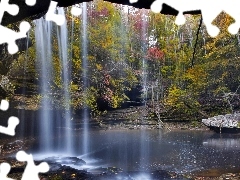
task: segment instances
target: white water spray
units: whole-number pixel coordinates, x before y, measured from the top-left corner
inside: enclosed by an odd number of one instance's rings
[[[83,75],[83,83],[84,93],[86,93],[87,87],[87,81],[88,63],[87,58],[88,54],[87,50],[88,50],[87,40],[88,36],[87,31],[87,23],[88,25],[87,18],[87,6],[86,2],[83,2],[82,7],[83,8],[82,13],[82,57],[83,63],[82,61]],[[83,140],[83,154],[84,154],[88,153],[89,139],[89,117],[87,107],[84,107],[83,114],[84,125]]]
[[[52,26],[51,22],[47,22],[42,18],[40,19],[35,21],[36,26],[35,29],[35,34],[37,54],[37,68],[41,67],[40,68],[39,70],[40,80],[39,84],[41,88],[40,93],[41,91],[42,98],[40,114],[40,139],[40,146],[43,152],[44,151],[49,151],[51,150],[53,145],[51,143],[53,123],[52,119],[51,106],[51,91],[50,86],[51,82],[52,60],[52,48],[51,44],[52,44],[51,40],[52,36],[51,37]]]
[[[64,106],[64,110],[63,114],[65,130],[66,130],[66,134],[64,139],[64,143],[66,147],[66,151],[71,154],[73,146],[72,137],[71,113],[70,100],[69,85],[70,87],[70,70],[68,54],[68,30],[66,20],[63,25],[59,27],[58,43],[59,45],[59,55],[61,60],[62,66],[62,77],[64,96],[64,103],[63,101]],[[64,8],[58,8],[58,13],[64,16],[65,18],[65,13]]]

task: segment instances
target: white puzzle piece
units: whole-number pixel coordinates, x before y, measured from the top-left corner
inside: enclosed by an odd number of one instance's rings
[[[20,122],[18,118],[13,116],[11,116],[8,120],[8,127],[4,127],[0,125],[0,133],[5,134],[10,136],[14,136],[15,135],[15,131],[16,127],[19,123]]]
[[[0,44],[7,43],[8,45],[8,50],[10,54],[14,54],[14,53],[18,52],[18,46],[17,46],[15,41],[18,39],[20,39],[26,37],[26,33],[28,32],[30,28],[30,24],[24,21],[20,25],[20,32],[16,32],[8,28],[1,25],[0,26]],[[16,15],[19,13],[19,7],[15,4],[9,4],[9,0],[2,0],[0,3],[0,24],[1,24],[4,13],[7,12],[11,15],[15,16]],[[36,0],[26,0],[26,4],[29,5],[34,5],[36,2]]]
[[[6,134],[7,135],[14,136],[15,134],[15,129],[16,127],[19,123],[19,119],[17,117],[11,116],[8,120],[8,127],[4,127],[0,125],[0,133]],[[9,102],[6,100],[1,100],[0,109],[0,110],[4,111],[8,110],[9,106]]]
[[[0,109],[0,110],[4,111],[8,110],[9,106],[9,102],[6,100],[1,100]]]
[[[9,173],[11,168],[10,164],[6,163],[1,163],[0,166],[0,180],[15,180],[11,178],[9,178],[7,177],[8,173]]]
[[[214,26],[212,23],[217,16],[223,11],[230,15],[231,17],[235,19],[235,23],[229,26],[228,31],[232,34],[237,34],[238,31],[240,27],[240,13],[239,9],[240,5],[240,1],[238,0],[232,0],[231,2],[227,1],[209,0],[200,0],[202,1],[196,0],[156,0],[152,3],[151,8],[151,10],[155,13],[159,13],[162,9],[162,4],[166,4],[175,9],[179,11],[178,15],[177,15],[175,23],[178,25],[182,25],[184,24],[186,20],[183,14],[184,11],[188,11],[201,10],[202,15],[204,24],[205,24],[209,35],[213,37],[217,36],[218,35],[220,31],[218,27]]]
[[[77,5],[72,6],[71,10],[71,14],[75,16],[80,16],[82,14],[82,10],[78,4],[75,4]]]
[[[64,24],[65,20],[64,16],[62,15],[55,14],[56,9],[58,2],[52,1],[51,1],[48,11],[46,14],[46,20],[49,21],[53,21],[58,25],[60,26]]]
[[[133,3],[137,3],[139,1],[137,0],[130,0],[128,1],[132,4]]]
[[[27,153],[23,151],[19,151],[16,155],[16,159],[23,162],[26,161],[27,163],[27,165],[25,169],[21,180],[39,180],[39,176],[38,175],[41,171],[41,173],[45,173],[49,171],[49,165],[45,162],[43,162],[36,166],[33,160],[33,156],[31,154],[27,154]]]
[[[29,6],[34,6],[36,4],[36,0],[25,0],[25,3]]]
[[[19,12],[19,7],[17,5],[13,4],[9,4],[9,0],[1,0],[0,5],[0,24],[2,21],[2,19],[5,12],[7,12],[11,15],[16,16]]]
[[[8,28],[1,25],[0,26],[0,44],[7,43],[8,43],[8,50],[10,54],[14,54],[14,53],[18,52],[18,46],[17,46],[15,41],[18,39],[24,38],[28,36],[26,35],[30,28],[30,24],[28,22],[24,21],[20,23],[20,32],[16,32]]]

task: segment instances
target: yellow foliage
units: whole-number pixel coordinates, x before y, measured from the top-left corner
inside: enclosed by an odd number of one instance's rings
[[[101,71],[103,68],[101,64],[96,64],[96,66],[97,70]]]
[[[88,56],[88,61],[95,61],[96,60],[95,56],[89,55]]]
[[[177,105],[180,98],[182,94],[183,93],[181,89],[180,89],[174,85],[169,89],[169,91],[168,96],[166,100],[166,104],[172,106],[173,106]]]

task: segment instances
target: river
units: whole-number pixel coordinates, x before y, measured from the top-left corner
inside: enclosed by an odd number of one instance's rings
[[[176,130],[172,131],[158,130],[90,130],[89,133],[89,146],[88,144],[89,153],[83,155],[83,146],[82,131],[76,131],[73,134],[74,151],[70,154],[65,153],[61,150],[65,148],[58,143],[61,139],[54,138],[54,149],[48,153],[40,153],[37,141],[35,144],[30,150],[36,157],[45,156],[43,157],[60,156],[74,156],[83,159],[88,164],[76,168],[90,170],[101,167],[115,167],[123,169],[125,171],[141,171],[162,170],[173,171],[177,173],[187,173],[201,170],[216,169],[223,169],[228,170],[240,168],[240,135],[236,134],[217,134],[210,131],[190,130]]]

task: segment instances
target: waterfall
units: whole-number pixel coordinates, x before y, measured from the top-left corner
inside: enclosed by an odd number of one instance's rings
[[[68,34],[67,25],[66,21],[62,26],[56,26],[57,30],[57,36],[59,53],[59,57],[61,64],[62,69],[61,76],[62,84],[63,100],[62,104],[63,112],[62,111],[63,116],[61,119],[58,115],[55,123],[52,109],[53,107],[52,105],[53,99],[52,97],[53,93],[51,89],[54,73],[53,69],[52,54],[52,43],[53,45],[52,39],[53,23],[42,18],[35,21],[36,26],[35,28],[35,32],[37,60],[37,64],[36,66],[39,71],[39,82],[40,92],[42,96],[41,108],[39,113],[40,123],[40,127],[39,131],[41,152],[49,152],[64,147],[64,151],[71,154],[73,147],[72,133],[71,124],[71,119],[70,96],[69,89],[71,76],[70,78],[71,71],[69,62],[68,47]],[[54,142],[52,138],[60,135],[64,135],[63,142]],[[65,13],[63,8],[58,8],[58,13],[65,17]],[[63,129],[56,130],[59,126],[63,126]],[[62,124],[62,119],[63,117],[63,122]]]
[[[29,33],[27,33],[26,44],[26,49],[24,65],[24,74],[23,78],[24,78],[23,82],[24,86],[22,90],[22,93],[25,94],[26,94],[27,81],[26,70],[27,65],[28,61],[28,54],[29,42],[28,38],[29,40]],[[24,137],[25,135],[25,110],[22,110],[24,111],[18,109],[18,113],[20,118],[22,121],[20,123],[20,137]],[[30,134],[33,135],[32,131]],[[20,103],[19,104],[20,106]]]
[[[204,52],[206,56],[206,41],[204,29],[201,28],[201,30],[203,41]]]
[[[191,22],[187,24],[187,31],[188,29],[189,39],[190,45],[193,49],[193,35],[192,31]]]
[[[236,36],[237,36],[238,44],[239,47],[240,45],[240,39],[239,35],[240,37],[239,33],[239,31]]]
[[[142,47],[142,52],[144,55],[142,58],[142,85],[144,89],[144,95],[145,107],[147,104],[148,95],[148,91],[147,76],[148,76],[147,71],[147,62],[145,58],[145,54],[147,53],[148,45],[148,31],[147,23],[148,19],[147,14],[145,9],[142,14],[142,23],[143,25],[141,31],[141,35],[143,40]],[[141,130],[141,136],[140,155],[140,162],[139,162],[141,170],[148,162],[149,160],[148,154],[149,152],[149,144],[146,140],[146,130],[144,126]],[[145,120],[146,122],[146,114],[143,114],[147,112],[143,112],[142,119],[142,123],[143,125]]]
[[[63,109],[64,107],[63,114],[63,118],[65,130],[64,144],[66,149],[67,153],[71,153],[72,152],[73,144],[72,137],[71,118],[70,95],[69,91],[70,81],[70,67],[69,63],[68,46],[68,33],[67,22],[65,21],[63,25],[59,27],[58,36],[59,54],[60,60],[61,58],[62,72],[62,78],[64,98],[63,105],[64,103]],[[65,18],[65,13],[64,8],[58,8],[58,14],[62,14]]]
[[[40,19],[35,21],[36,26],[35,29],[36,48],[37,54],[37,63],[36,68],[39,69],[39,87],[41,87],[40,92],[42,96],[41,107],[39,116],[40,120],[40,126],[39,124],[40,129],[39,132],[40,140],[39,144],[42,151],[48,151],[52,150],[53,146],[51,138],[52,138],[53,132],[53,123],[51,109],[51,89],[50,87],[51,83],[52,61],[52,45],[51,47],[52,41],[51,43],[52,37],[51,35],[52,31],[52,26],[51,22],[47,21],[46,21],[42,18]]]
[[[84,93],[88,92],[87,91],[87,86],[88,82],[87,78],[88,68],[88,46],[88,39],[87,24],[88,26],[87,17],[87,3],[85,2],[83,2],[82,7],[82,45],[82,58],[83,80],[83,85]],[[83,121],[84,125],[83,138],[83,154],[84,154],[88,153],[89,139],[88,131],[89,129],[89,118],[88,111],[86,105],[85,106],[83,112]]]
[[[142,57],[142,81],[144,93],[144,98],[145,104],[146,106],[146,102],[148,97],[147,98],[148,93],[147,78],[147,65],[145,57]],[[147,29],[146,25],[147,21],[145,13],[145,11],[142,15],[142,22],[143,26],[141,32],[142,39],[143,41],[141,49],[142,47],[142,53],[145,54],[146,54],[147,48],[148,48],[146,44],[147,40],[146,37],[147,39]]]

